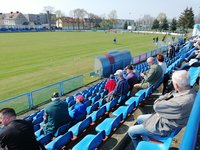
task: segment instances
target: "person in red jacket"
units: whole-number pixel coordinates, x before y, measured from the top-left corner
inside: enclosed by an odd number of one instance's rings
[[[107,89],[109,94],[111,92],[115,89],[116,85],[116,81],[113,79],[116,78],[112,75],[110,75],[110,77],[108,81],[107,81],[104,89]]]

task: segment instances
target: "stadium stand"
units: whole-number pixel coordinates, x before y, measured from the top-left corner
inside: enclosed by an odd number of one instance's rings
[[[122,98],[116,99],[110,102],[105,103],[104,99],[108,92],[104,87],[107,80],[104,80],[97,84],[71,96],[66,98],[66,102],[68,103],[68,108],[70,112],[73,108],[71,107],[75,104],[74,97],[81,93],[86,99],[84,103],[87,108],[87,115],[85,120],[79,122],[71,127],[67,124],[60,127],[54,135],[49,134],[42,136],[37,139],[41,144],[46,145],[45,148],[48,150],[60,149],[68,145],[74,150],[81,149],[83,145],[87,149],[94,149],[100,146],[105,143],[117,129],[117,128],[121,126],[134,111],[138,108],[141,103],[145,102],[152,93],[163,83],[163,79],[147,89],[140,90],[133,96],[124,100]],[[197,127],[197,123],[199,123],[199,117],[195,114],[199,114],[199,102],[196,100],[200,98],[200,91],[199,91],[194,104],[198,106],[193,108],[184,136],[179,149],[184,149],[188,139],[185,137],[191,137],[192,140],[188,143],[188,149],[194,145],[196,137],[190,134],[192,131],[197,137],[198,128],[194,128],[194,123]],[[169,149],[174,136],[180,131],[180,129],[173,132],[170,136],[163,139],[154,139],[163,143],[153,143],[148,141],[144,141],[140,142],[137,148],[138,150],[143,149],[151,148],[155,149]],[[180,65],[183,61],[194,49],[190,48],[189,51],[187,46],[182,47],[179,53],[177,53],[176,57],[171,60],[165,58],[165,63],[166,61],[168,67],[166,73],[170,75],[176,67]],[[32,121],[34,125],[34,129],[35,133],[38,132],[40,127],[42,123],[43,110],[41,110],[24,118],[24,119]],[[199,75],[200,71],[200,67],[192,68],[192,66],[189,70],[191,77],[191,86],[194,86]],[[134,67],[140,72],[146,71],[149,68],[146,62],[138,64]],[[84,138],[80,135],[87,134]],[[88,134],[92,132],[91,131],[97,134]]]

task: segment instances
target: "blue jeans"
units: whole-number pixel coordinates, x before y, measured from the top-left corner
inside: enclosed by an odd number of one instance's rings
[[[155,139],[159,137],[162,137],[156,134],[152,133],[145,129],[142,123],[146,120],[151,116],[151,114],[147,114],[145,115],[140,115],[137,119],[137,121],[138,125],[136,125],[129,127],[128,134],[130,137],[132,141],[135,148],[136,148],[139,142],[144,139],[146,140],[150,139],[148,137]]]

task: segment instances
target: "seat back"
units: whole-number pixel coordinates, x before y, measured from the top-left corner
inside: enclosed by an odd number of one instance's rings
[[[114,98],[110,103],[110,108],[113,108],[117,103],[119,98]]]
[[[88,149],[89,150],[93,150],[99,146],[102,142],[105,137],[105,130],[104,130],[100,132],[99,132],[89,144]]]
[[[92,104],[92,101],[90,100],[88,100],[84,102],[84,104],[86,108]]]
[[[60,149],[64,146],[72,139],[73,135],[71,131],[68,132],[59,138],[55,143],[53,147],[55,148],[53,149]]]
[[[145,92],[144,92],[140,95],[139,96],[139,102],[143,101],[145,97]]]
[[[78,134],[83,131],[88,127],[89,127],[92,122],[92,118],[90,117],[87,118],[81,122],[81,124],[79,126],[78,130]]]
[[[126,114],[127,117],[129,113],[130,114],[136,106],[136,102],[132,103],[132,104],[128,106],[127,112],[127,116]]]
[[[96,119],[97,119],[104,115],[106,111],[106,106],[102,106],[104,107],[101,107],[98,111],[96,115]]]
[[[37,139],[40,143],[41,145],[45,145],[50,142],[52,138],[52,134],[50,132],[49,134],[43,135],[42,135]]]
[[[149,96],[153,91],[153,85],[151,86],[147,89],[145,97],[146,95],[146,97]]]
[[[43,116],[41,116],[32,121],[33,124],[35,125],[41,123],[43,120]]]
[[[96,104],[92,105],[90,112],[90,113],[98,109],[99,105],[99,103],[94,103]]]
[[[70,126],[70,123],[63,125],[57,129],[56,133],[53,135],[57,137],[58,136],[65,133],[66,132],[67,132]]]
[[[37,125],[34,125],[34,132],[40,129],[40,125],[39,124],[35,124]]]
[[[112,124],[111,130],[115,129],[120,123],[121,122],[123,118],[123,114],[121,114],[117,117],[116,117]]]

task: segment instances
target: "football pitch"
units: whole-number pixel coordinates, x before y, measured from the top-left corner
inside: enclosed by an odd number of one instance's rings
[[[159,40],[163,35],[129,33],[116,33],[94,32],[33,32],[31,33],[0,33],[0,50],[1,54],[0,65],[0,100],[1,100],[39,88],[71,77],[76,75],[85,74],[93,71],[94,65],[94,60],[95,56],[106,54],[110,50],[120,50],[125,49],[130,50],[133,56],[155,49],[155,45],[153,43],[153,37],[159,36]],[[115,36],[117,40],[116,44],[112,43]]]

